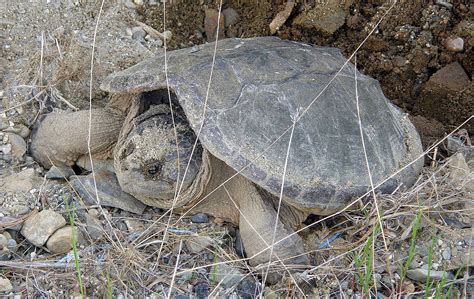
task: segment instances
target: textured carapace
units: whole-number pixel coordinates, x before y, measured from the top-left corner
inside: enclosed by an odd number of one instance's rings
[[[280,192],[287,149],[290,143],[290,128],[297,119],[291,143],[285,180],[284,193],[285,200],[293,206],[321,213],[333,211],[345,206],[352,197],[362,194],[371,188],[362,145],[357,114],[354,66],[347,62],[338,49],[312,46],[271,37],[247,39],[227,39],[218,42],[210,90],[206,97],[214,50],[214,43],[170,52],[168,56],[168,82],[165,77],[163,56],[154,57],[124,71],[112,75],[104,82],[102,88],[110,92],[137,93],[153,90],[165,89],[167,82],[180,103],[192,128],[196,131],[205,122],[199,138],[203,147],[251,180],[275,194]],[[357,80],[362,130],[373,180],[376,185],[421,154],[421,144],[417,132],[406,116],[386,99],[377,81],[357,72]],[[400,184],[411,185],[422,168],[423,161],[419,160],[380,187],[381,191],[390,192]]]

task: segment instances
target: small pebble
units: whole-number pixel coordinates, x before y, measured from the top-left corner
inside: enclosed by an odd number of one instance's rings
[[[11,145],[11,150],[12,154],[16,157],[20,157],[24,155],[26,152],[26,143],[24,139],[20,136],[16,134],[12,133],[8,133],[9,142]]]
[[[472,236],[467,236],[464,240],[464,241],[466,245],[474,247],[474,235],[470,235]]]
[[[139,41],[145,40],[144,39],[146,35],[146,32],[139,26],[135,27],[134,26],[131,30],[132,34],[132,38]]]
[[[445,44],[447,49],[452,52],[459,52],[463,51],[464,47],[464,41],[462,38],[458,37],[450,37],[449,39],[448,37]]]
[[[8,239],[3,235],[0,235],[0,250],[1,250],[7,246]]]
[[[446,260],[450,260],[451,258],[451,248],[449,247],[447,247],[443,250],[442,255],[443,259]]]
[[[253,281],[250,279],[244,279],[239,283],[238,288],[238,292],[241,298],[245,299],[249,299],[258,297],[260,290],[259,286]]]
[[[167,30],[163,32],[163,35],[166,40],[170,40],[172,37],[172,32],[168,30]]]
[[[209,291],[209,287],[207,283],[198,283],[200,284],[196,284],[193,289],[197,298],[199,299],[203,299],[208,297]]]
[[[9,279],[0,277],[0,294],[6,294],[10,293],[13,289],[12,285]]]
[[[191,221],[194,223],[207,223],[209,220],[208,215],[203,213],[199,213],[192,216]]]
[[[223,10],[222,13],[224,16],[224,24],[226,28],[235,24],[239,21],[239,15],[235,9],[231,8],[227,8]]]

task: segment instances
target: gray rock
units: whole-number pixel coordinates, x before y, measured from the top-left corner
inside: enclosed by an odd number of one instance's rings
[[[138,26],[137,27],[133,27],[131,30],[132,34],[132,38],[139,41],[143,41],[146,35],[146,33],[143,29],[142,27]]]
[[[0,250],[0,261],[7,261],[11,259],[12,254],[9,250],[5,249],[1,249],[3,250]]]
[[[327,0],[324,5],[316,5],[312,8],[304,11],[297,16],[292,24],[309,29],[314,29],[326,35],[331,35],[341,27],[344,25],[349,6],[352,4],[353,0],[347,0],[343,1],[337,0]]]
[[[85,216],[86,226],[86,230],[88,234],[93,240],[96,240],[101,239],[104,233],[101,222],[100,221],[97,217],[86,212]]]
[[[71,176],[75,175],[75,174],[72,168],[66,166],[64,167],[56,166],[52,166],[45,175],[46,178],[49,179],[67,179]]]
[[[30,132],[30,131],[25,125],[21,124],[18,124],[13,127],[8,127],[8,128],[4,130],[4,132],[17,134],[18,135],[25,139],[29,136]]]
[[[196,214],[191,217],[191,221],[194,223],[207,223],[209,220],[209,218],[207,214],[203,213],[200,213]]]
[[[5,248],[6,248],[8,240],[5,236],[0,234],[0,250],[4,249]]]
[[[474,192],[474,180],[468,178],[471,172],[469,167],[465,160],[463,153],[456,153],[449,158],[448,163],[448,167],[450,171],[449,177],[453,180],[454,183],[459,184],[467,191]]]
[[[9,279],[0,277],[0,293],[6,294],[10,293],[13,289],[13,287]]]
[[[167,30],[162,33],[164,39],[169,40],[172,38],[172,32],[169,30]]]
[[[241,298],[246,299],[257,298],[259,294],[261,289],[260,289],[258,284],[255,281],[251,279],[244,279],[239,283],[238,288],[238,292]]]
[[[407,275],[410,279],[421,282],[426,282],[426,280],[428,276],[428,270],[426,269],[412,269],[407,271]],[[430,281],[438,281],[443,279],[443,276],[447,278],[448,279],[453,279],[453,275],[450,273],[443,271],[430,270],[429,273]]]
[[[211,238],[207,236],[195,236],[197,237],[192,237],[186,240],[185,243],[186,247],[190,252],[191,253],[198,253],[202,251],[213,243]]]
[[[20,231],[22,227],[22,223],[21,221],[17,221],[18,219],[14,217],[8,216],[3,216],[5,217],[0,217],[0,227],[11,230],[16,231]],[[5,231],[4,234],[6,233]],[[1,193],[0,195],[1,197]]]
[[[204,25],[206,34],[207,42],[211,42],[216,40],[216,36],[217,30],[219,30],[218,34],[218,38],[220,39],[225,38],[224,29],[224,17],[222,13],[221,13],[219,18],[219,13],[217,10],[213,9],[206,9],[205,12],[205,16]],[[219,22],[219,27],[218,24],[218,20]]]
[[[10,144],[5,144],[0,146],[0,152],[1,152],[6,155],[10,154],[12,149],[12,145]]]
[[[442,256],[444,260],[450,260],[451,258],[451,249],[449,246],[445,248],[442,253]]]
[[[4,130],[8,128],[10,124],[9,123],[8,119],[4,117],[0,117],[0,130]]]
[[[26,143],[24,139],[20,136],[16,134],[12,133],[7,133],[9,141],[12,147],[11,152],[15,157],[19,157],[23,156],[26,152]]]
[[[203,299],[208,297],[209,291],[209,286],[208,284],[203,282],[203,283],[196,284],[193,289],[194,289],[195,294],[198,299]]]
[[[54,211],[45,209],[38,213],[29,217],[25,222],[22,228],[21,233],[28,241],[37,246],[41,246],[45,244],[49,237],[58,229],[64,226],[66,222],[63,216],[58,213]]]
[[[103,169],[99,169],[96,173],[97,191],[99,200],[99,204],[117,208],[137,214],[142,214],[146,207],[145,205],[121,189],[116,177],[115,174]],[[90,174],[86,176],[71,176],[71,183],[73,187],[82,197],[87,203],[92,205],[97,204],[96,195],[94,187],[93,176]]]
[[[5,179],[3,187],[3,191],[8,192],[22,192],[26,193],[30,191],[35,183],[39,181],[39,177],[36,177],[34,169],[28,167],[27,169],[9,176]]]
[[[215,270],[213,269],[210,274],[214,276],[217,282],[221,286],[225,289],[228,289],[240,283],[245,277],[240,271],[229,264],[218,264],[215,268]]]
[[[52,253],[59,254],[68,252],[72,247],[73,233],[77,242],[78,236],[78,232],[76,227],[66,226],[59,229],[51,235],[46,244],[47,247]]]
[[[238,22],[240,17],[238,13],[235,9],[231,8],[227,8],[223,10],[222,13],[224,16],[224,24],[226,28],[235,24]]]
[[[16,240],[12,239],[8,239],[6,246],[7,249],[11,252],[15,253],[17,252],[17,248],[18,248]]]
[[[466,245],[474,247],[474,233],[473,235],[469,235],[465,237],[464,241]]]

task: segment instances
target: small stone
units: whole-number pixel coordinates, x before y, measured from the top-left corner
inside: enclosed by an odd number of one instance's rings
[[[284,9],[278,13],[269,25],[270,31],[271,34],[275,34],[284,24],[287,20],[291,14],[293,10],[295,5],[295,1],[288,1]]]
[[[22,228],[21,233],[28,241],[37,246],[41,246],[45,244],[49,237],[58,229],[64,226],[66,222],[63,216],[58,213],[54,211],[45,209],[40,212],[29,217],[25,222]]]
[[[0,261],[6,261],[10,260],[12,255],[10,251],[6,249],[2,249],[1,251],[0,249]]]
[[[13,289],[12,285],[9,279],[0,277],[0,293],[6,294],[10,293]]]
[[[221,286],[225,289],[229,289],[240,283],[244,279],[244,275],[236,268],[229,264],[218,264],[215,268],[212,269],[210,275],[214,275],[213,276],[219,284]]]
[[[77,227],[66,226],[57,230],[48,240],[46,244],[47,247],[52,253],[59,254],[68,252],[72,247],[73,236],[75,236],[77,242]]]
[[[191,253],[198,253],[202,251],[213,243],[211,238],[207,236],[199,236],[195,237],[191,237],[185,241],[186,247],[190,252]]]
[[[223,10],[222,13],[224,16],[224,24],[226,28],[235,24],[238,22],[240,17],[238,13],[235,9],[231,8],[227,8]]]
[[[75,174],[72,168],[70,167],[64,166],[66,167],[61,167],[54,165],[56,166],[52,166],[45,175],[46,178],[49,179],[67,179]]]
[[[339,28],[345,24],[346,19],[346,15],[351,4],[352,4],[353,0],[326,0],[324,4],[315,5],[314,7],[308,10],[305,10],[297,16],[293,22],[294,25],[307,29],[314,29],[326,35],[331,35],[336,32]]]
[[[191,221],[194,223],[207,223],[209,220],[209,218],[207,214],[203,213],[199,213],[192,216]]]
[[[125,6],[130,9],[135,9],[136,7],[136,6],[132,1],[128,0],[125,2]]]
[[[8,119],[4,117],[0,117],[0,130],[4,130],[8,128],[9,127],[9,123]]]
[[[450,260],[451,258],[451,249],[449,246],[445,248],[442,253],[442,256],[444,260]]]
[[[461,185],[465,190],[470,192],[474,192],[474,180],[469,177],[471,173],[470,169],[462,153],[456,153],[449,158],[448,162],[448,166],[450,170],[450,174],[449,175],[452,180],[456,183]]]
[[[199,299],[203,299],[208,297],[209,293],[209,285],[206,283],[198,283],[200,284],[196,284],[193,289],[197,298]]]
[[[23,156],[26,152],[26,143],[24,139],[20,136],[16,134],[12,133],[8,133],[9,143],[10,143],[12,147],[11,151],[12,153],[15,157],[19,157]]]
[[[12,145],[10,144],[4,144],[6,145],[1,145],[0,148],[0,152],[2,152],[2,153],[7,155],[11,153],[12,147]]]
[[[466,245],[474,247],[474,234],[470,235],[467,235],[469,236],[465,237],[464,241]]]
[[[450,89],[448,90],[459,92],[465,89],[471,82],[468,76],[461,65],[457,62],[452,62],[454,63],[449,64],[442,68],[432,75],[426,84],[428,85],[433,84],[440,86],[440,87]]]
[[[27,168],[27,169],[9,176],[5,179],[5,183],[3,186],[4,191],[9,192],[22,192],[26,193],[33,189],[33,185],[35,181],[39,181],[39,178],[35,176],[35,171],[31,168]]]
[[[458,37],[449,37],[451,38],[447,38],[445,45],[448,50],[452,52],[459,52],[463,51],[464,45],[464,41],[462,38]]]
[[[9,239],[7,242],[6,247],[9,251],[15,253],[17,252],[17,248],[18,248],[16,240],[12,239]]]
[[[131,30],[132,34],[132,38],[139,41],[145,40],[144,39],[146,35],[146,32],[141,28],[143,27],[138,26],[137,27],[133,27]]]
[[[429,272],[429,276],[431,281],[437,281],[442,280],[444,276],[448,279],[452,279],[453,275],[444,271],[439,271],[433,270],[429,271],[428,269],[412,269],[407,271],[407,275],[410,279],[421,282],[426,282],[426,280],[428,276],[428,272]]]
[[[102,226],[102,225],[97,217],[86,212],[85,216],[86,226],[86,230],[89,236],[94,240],[98,240],[103,237],[104,232]]]
[[[133,0],[134,4],[139,5],[143,5],[144,3],[144,1],[142,0]]]
[[[217,10],[213,9],[206,9],[205,12],[205,16],[204,25],[206,34],[207,42],[211,42],[216,40],[216,33],[219,28],[218,39],[221,39],[225,37],[224,30],[225,25],[224,16],[221,12],[221,15]]]
[[[141,221],[133,219],[125,219],[125,221],[124,221],[127,227],[129,232],[139,232],[144,231],[145,227],[143,223]]]
[[[173,34],[172,33],[170,30],[167,30],[162,33],[164,38],[164,39],[169,40],[171,39]]]
[[[246,299],[257,298],[260,292],[260,289],[256,282],[251,279],[244,279],[239,283],[238,288],[238,292],[241,298]]]
[[[4,249],[5,247],[6,249],[8,239],[3,235],[0,235],[0,250]]]
[[[267,299],[276,299],[280,298],[277,293],[277,292],[272,289],[269,287],[265,287],[264,291],[264,295],[263,297]]]

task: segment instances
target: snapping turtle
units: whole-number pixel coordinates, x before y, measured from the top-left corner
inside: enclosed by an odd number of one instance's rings
[[[145,204],[165,208],[175,207],[176,212],[204,212],[239,224],[243,244],[254,265],[269,261],[268,245],[272,243],[275,222],[277,226],[273,255],[282,261],[300,264],[308,263],[299,235],[294,234],[283,240],[311,213],[325,215],[344,208],[351,199],[368,191],[370,186],[361,139],[357,114],[354,67],[349,63],[342,67],[346,60],[338,49],[313,46],[272,37],[246,39],[227,39],[218,42],[214,59],[214,43],[168,52],[167,77],[163,56],[157,56],[107,78],[101,86],[103,90],[113,93],[113,99],[106,108],[92,110],[91,153],[105,158],[113,150],[115,172],[121,188]],[[417,132],[406,116],[385,98],[377,81],[358,72],[358,89],[363,136],[373,181],[380,182],[421,154],[421,144]],[[34,134],[31,146],[32,156],[47,167],[53,164],[72,165],[79,156],[87,153],[88,110],[73,113],[50,114],[43,120]],[[379,192],[391,192],[401,184],[408,186],[414,182],[422,167],[422,162],[416,162],[378,188]],[[276,209],[280,195],[283,201],[278,219]],[[276,196],[263,196],[256,185]],[[212,82],[208,85],[213,59]]]

